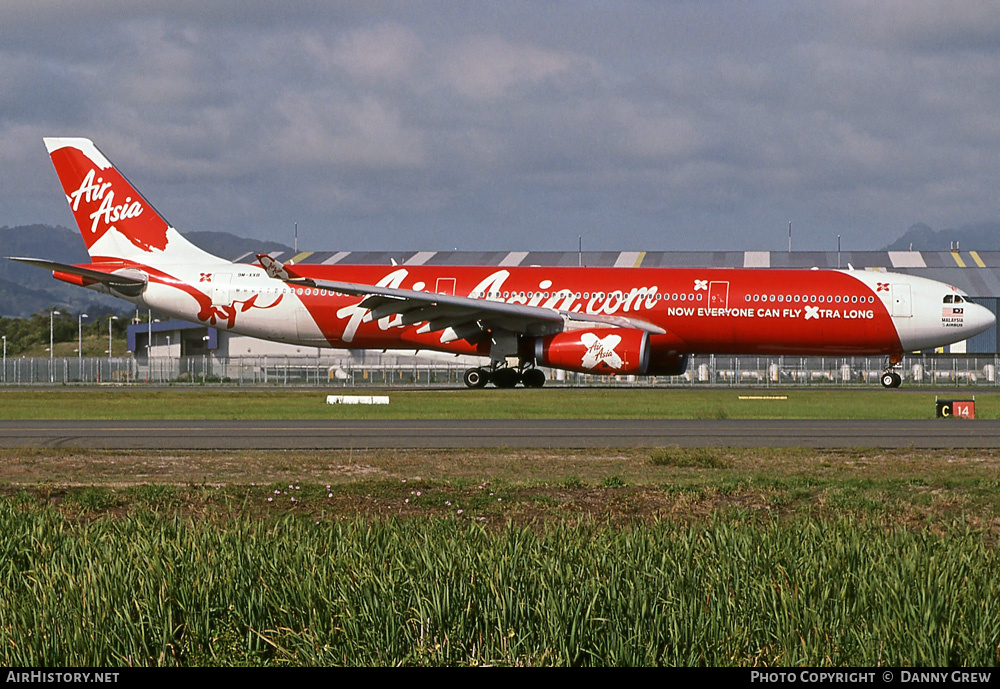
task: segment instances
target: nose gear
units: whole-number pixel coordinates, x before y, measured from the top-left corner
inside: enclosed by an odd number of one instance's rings
[[[886,364],[881,375],[881,384],[886,388],[896,388],[900,387],[902,380],[902,376],[894,370],[900,367],[902,358],[901,355],[892,354],[886,358]]]

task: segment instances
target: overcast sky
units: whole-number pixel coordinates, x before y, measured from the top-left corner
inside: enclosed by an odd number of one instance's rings
[[[292,244],[293,222],[299,222],[299,247],[320,250],[575,250],[581,234],[585,250],[784,250],[792,220],[794,249],[835,249],[839,233],[845,249],[875,249],[889,243],[917,221],[937,229],[1000,219],[1000,3],[990,0],[795,2],[354,2],[100,1],[4,0],[0,13],[0,225],[73,223],[41,139],[50,136],[89,136],[178,230],[222,230]]]

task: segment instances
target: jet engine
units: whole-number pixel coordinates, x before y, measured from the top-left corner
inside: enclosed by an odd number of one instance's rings
[[[536,339],[534,355],[536,365],[553,367],[578,372],[603,375],[612,374],[646,374],[649,361],[649,334],[642,330],[631,328],[591,328],[567,331]]]

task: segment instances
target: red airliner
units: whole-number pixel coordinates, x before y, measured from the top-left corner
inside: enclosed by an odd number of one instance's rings
[[[679,375],[692,354],[885,355],[882,385],[895,388],[901,381],[896,369],[904,352],[937,347],[964,340],[993,326],[994,315],[952,286],[909,275],[855,270],[816,270],[449,266],[355,266],[283,264],[262,253],[258,265],[236,264],[208,254],[181,237],[87,138],[48,138],[44,140],[92,260],[88,265],[69,265],[28,258],[13,259],[48,269],[60,280],[110,294],[170,316],[265,339],[320,347],[433,350],[486,357],[490,364],[464,372],[467,386],[540,387],[546,382],[541,366],[597,374]]]

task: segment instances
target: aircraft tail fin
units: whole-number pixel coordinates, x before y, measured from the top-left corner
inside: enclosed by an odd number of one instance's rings
[[[88,138],[44,138],[45,143],[92,261],[129,260],[148,265],[170,264],[196,262],[201,263],[223,261],[200,249],[181,236],[95,146]]]

